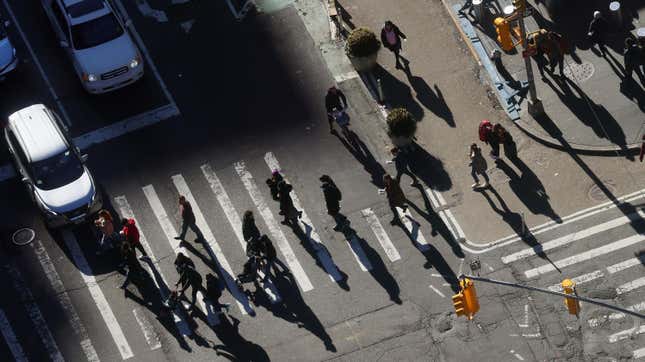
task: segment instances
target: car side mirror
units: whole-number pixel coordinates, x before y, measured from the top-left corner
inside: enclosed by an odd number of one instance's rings
[[[88,154],[84,154],[82,155],[81,156],[81,160],[83,163],[87,162],[88,158]]]
[[[60,41],[60,46],[64,48],[68,48],[69,47],[69,43],[66,41]]]

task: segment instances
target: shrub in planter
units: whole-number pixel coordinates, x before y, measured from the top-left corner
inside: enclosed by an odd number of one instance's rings
[[[368,29],[363,27],[361,27],[353,30],[347,39],[345,49],[348,56],[353,57],[368,57],[378,52],[381,46],[381,44],[375,33]]]
[[[417,129],[417,121],[410,112],[403,108],[395,108],[387,115],[388,134],[395,146],[403,146],[411,143]]]

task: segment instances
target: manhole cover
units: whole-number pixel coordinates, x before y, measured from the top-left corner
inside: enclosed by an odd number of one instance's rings
[[[33,229],[27,228],[21,228],[13,233],[12,237],[12,241],[15,245],[22,246],[26,245],[33,241],[35,237],[35,233]]]
[[[593,76],[595,69],[592,63],[587,61],[583,61],[579,64],[574,62],[568,62],[564,69],[564,74],[569,78],[575,81],[580,82],[585,82]]]
[[[615,194],[616,188],[615,183],[611,180],[607,180],[603,181],[601,186],[595,184],[590,187],[588,191],[588,197],[593,201],[602,202],[600,201],[605,201],[609,198],[607,197]]]

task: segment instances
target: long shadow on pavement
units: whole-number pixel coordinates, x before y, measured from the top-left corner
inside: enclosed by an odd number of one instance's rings
[[[410,171],[414,174],[429,187],[438,191],[444,191],[452,188],[452,182],[450,176],[443,166],[443,162],[429,153],[423,148],[416,143],[410,155]]]
[[[239,332],[239,320],[231,316],[225,317],[223,315],[220,319],[220,324],[213,329],[221,343],[211,346],[216,352],[216,356],[221,356],[231,361],[247,361],[268,362],[270,359],[266,351],[259,345],[245,339]]]
[[[446,102],[441,91],[435,83],[432,89],[423,78],[413,75],[410,69],[409,62],[405,62],[405,68],[404,70],[409,83],[416,93],[416,99],[426,108],[445,121],[449,126],[453,128],[456,126],[452,112]],[[417,119],[422,122],[422,117]]]
[[[371,152],[357,134],[350,130],[350,136],[348,140],[338,134],[334,134],[341,142],[346,149],[362,164],[364,168],[371,176],[371,183],[379,188],[383,188],[383,175],[385,174],[385,170],[381,164],[376,160]]]

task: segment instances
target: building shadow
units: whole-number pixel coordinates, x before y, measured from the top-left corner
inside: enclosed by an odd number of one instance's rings
[[[347,242],[351,244],[353,239],[359,245],[364,252],[372,267],[368,272],[383,289],[388,293],[390,300],[397,304],[402,304],[400,297],[400,289],[396,280],[388,270],[380,255],[367,242],[364,238],[360,237],[354,229],[347,225],[342,231]]]
[[[267,353],[261,346],[246,339],[240,334],[239,329],[240,321],[232,316],[220,317],[220,324],[213,329],[221,344],[215,344],[211,347],[215,350],[217,356],[223,357],[231,361],[246,361],[269,362],[270,359]]]
[[[382,165],[376,160],[371,152],[365,144],[355,132],[349,131],[350,136],[349,138],[345,138],[338,134],[334,135],[340,140],[343,145],[354,157],[358,161],[359,161],[364,168],[371,176],[371,183],[379,188],[383,188],[383,176],[386,172]]]
[[[424,184],[433,189],[439,191],[444,191],[452,188],[452,181],[441,160],[433,156],[422,147],[415,143],[413,149],[409,155],[409,161],[410,171],[418,177]]]
[[[274,303],[263,293],[256,293],[255,302],[257,306],[263,306],[275,316],[291,323],[296,323],[299,328],[304,328],[310,332],[322,341],[328,351],[336,352],[336,348],[331,338],[323,325],[315,314],[303,299],[300,290],[292,276],[282,274],[272,279],[276,287],[279,291],[282,297],[278,302]]]
[[[300,241],[300,242],[303,247],[310,255],[314,259],[316,264],[324,273],[328,273],[327,269],[333,268],[339,273],[338,278],[334,278],[334,280],[339,279],[335,282],[344,290],[349,291],[350,289],[348,282],[348,275],[341,270],[333,261],[331,255],[325,245],[310,239],[311,226],[306,224],[303,220],[299,221],[309,230],[306,231],[302,230],[299,223],[295,224],[289,224],[294,233]],[[328,267],[323,266],[322,258],[327,258]],[[324,254],[319,256],[319,254]]]
[[[549,80],[545,78],[545,83],[550,86],[563,103],[582,123],[591,128],[598,137],[606,139],[620,147],[623,154],[630,160],[634,159],[627,147],[625,134],[620,125],[612,115],[608,112],[604,106],[597,104],[591,99],[574,82],[566,78],[557,82],[558,86]]]

